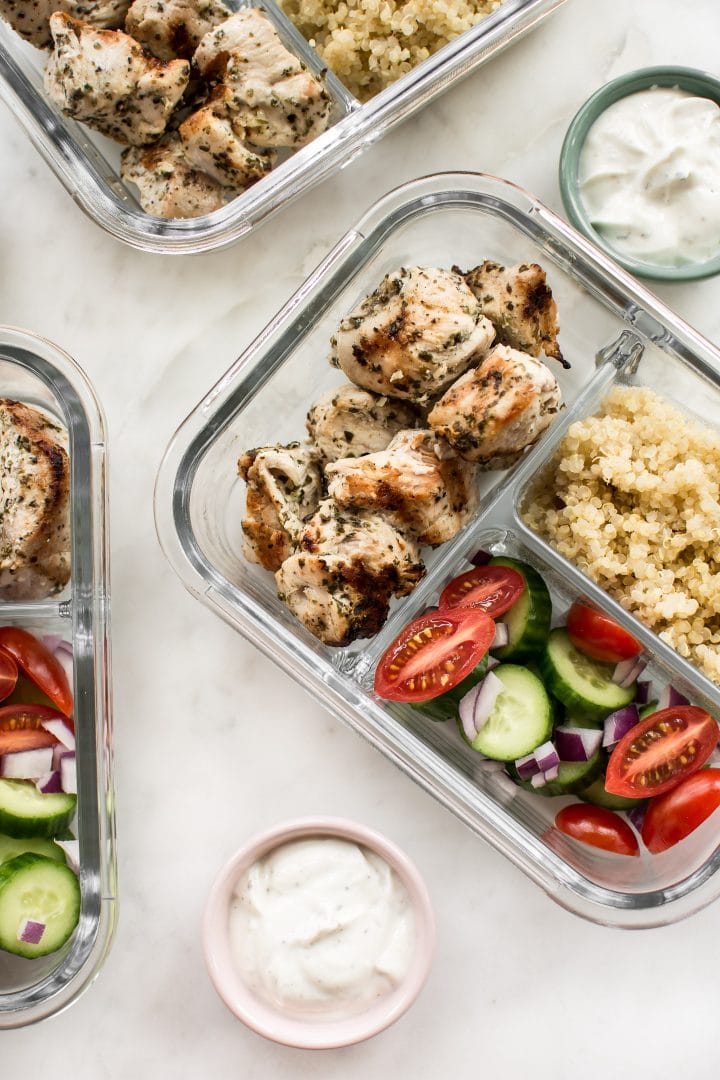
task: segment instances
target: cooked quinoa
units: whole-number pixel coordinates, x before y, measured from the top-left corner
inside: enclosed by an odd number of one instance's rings
[[[521,512],[526,523],[652,629],[681,655],[693,661],[713,682],[720,683],[720,435],[691,420],[648,388],[616,388],[609,395],[600,414],[572,424],[552,463],[535,484]]]
[[[410,0],[403,3],[396,0],[342,0],[338,4],[326,0],[279,0],[281,7],[333,71],[353,94],[365,101],[499,7],[503,0]]]

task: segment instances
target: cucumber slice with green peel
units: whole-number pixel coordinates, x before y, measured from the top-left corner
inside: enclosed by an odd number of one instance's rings
[[[639,721],[643,720],[657,711],[658,711],[659,702],[656,700],[646,704],[646,705],[639,709]]]
[[[516,570],[524,580],[525,588],[522,594],[509,610],[496,621],[505,623],[508,628],[509,640],[506,646],[493,650],[494,655],[503,660],[521,661],[540,656],[545,646],[550,629],[552,609],[550,594],[540,575],[528,564],[508,557],[500,556],[492,559],[490,565],[505,566]]]
[[[41,837],[20,839],[0,834],[0,865],[5,862],[20,855],[28,852],[45,856],[55,861],[63,863],[67,861],[64,851],[54,841]]]
[[[542,669],[545,681],[551,693],[561,701],[573,715],[591,720],[601,720],[614,711],[632,702],[635,696],[636,684],[623,688],[612,681],[615,665],[594,660],[584,654],[573,645],[565,628],[557,628],[550,633],[542,661]]]
[[[69,867],[45,856],[26,852],[0,865],[0,948],[20,957],[31,958],[47,955],[59,949],[70,937],[79,922],[81,895],[78,879]]]
[[[520,780],[514,766],[510,766],[508,771],[513,780],[522,788],[545,797],[560,796],[572,794],[579,794],[589,787],[598,777],[602,778],[605,762],[603,754],[599,751],[586,762],[560,762],[557,778],[538,788],[532,786],[530,781]]]
[[[529,753],[551,737],[553,716],[550,700],[540,679],[525,667],[509,664],[503,664],[493,669],[493,673],[503,685],[487,720],[471,744],[473,749],[492,759],[507,762],[513,761]]]
[[[413,708],[434,722],[442,722],[457,718],[460,701],[474,686],[484,678],[487,673],[489,656],[486,654],[466,678],[459,683],[455,688],[437,697],[424,702],[410,703]]]
[[[16,838],[52,837],[67,828],[74,814],[77,796],[69,794],[41,794],[32,781],[18,780],[0,780],[0,832]]]
[[[636,799],[615,795],[607,791],[605,787],[604,776],[600,775],[590,786],[579,792],[579,798],[583,801],[611,810],[627,810],[639,805],[646,800]]]

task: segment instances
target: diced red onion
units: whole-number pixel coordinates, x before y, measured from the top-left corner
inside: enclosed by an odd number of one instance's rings
[[[21,942],[36,945],[40,943],[44,934],[47,925],[41,922],[29,919],[26,919],[21,923],[17,937],[17,940]]]
[[[530,753],[516,760],[514,765],[521,780],[528,780],[541,771],[536,760],[534,753]]]
[[[716,746],[708,759],[706,764],[712,767],[716,767],[720,766],[720,746]]]
[[[651,680],[642,680],[637,682],[637,684],[635,700],[638,705],[645,705],[649,703],[652,684]]]
[[[476,684],[463,696],[458,705],[459,715],[465,736],[471,742],[475,739],[477,732],[474,726],[474,719],[475,703],[480,691],[480,684]]]
[[[42,721],[42,727],[55,737],[61,745],[67,749],[74,752],[76,744],[74,732],[64,720],[57,718]]]
[[[494,673],[488,672],[480,685],[480,690],[474,704],[473,722],[476,734],[480,731],[490,717],[498,697],[504,689],[504,684]]]
[[[558,779],[560,766],[556,765],[550,769],[546,770],[543,775],[546,782],[550,782]]]
[[[647,808],[647,803],[641,803],[626,811],[626,816],[638,833],[642,833],[642,828]]]
[[[74,675],[73,650],[72,645],[66,641],[61,641],[55,652],[55,657],[63,668],[68,679],[69,684],[72,688]]]
[[[493,649],[501,648],[508,645],[509,639],[509,630],[507,624],[501,622],[497,622],[495,628],[495,634],[490,648]]]
[[[689,700],[672,686],[668,685],[660,691],[658,699],[658,711],[668,708],[683,706],[690,704]]]
[[[74,751],[70,751],[60,744],[56,744],[53,748],[52,767],[53,770],[59,770],[60,768],[62,759],[70,754],[74,755]]]
[[[533,788],[537,789],[545,786],[547,782],[545,776],[543,772],[539,772],[531,777],[530,782]]]
[[[550,741],[546,741],[534,750],[534,756],[540,770],[544,772],[560,764],[560,757],[554,744]]]
[[[36,780],[36,786],[41,793],[46,794],[58,793],[62,792],[61,775],[59,770],[52,770]]]
[[[561,761],[572,762],[585,762],[590,760],[599,749],[602,739],[602,731],[594,728],[580,728],[560,726],[555,729],[554,738],[556,748]]]
[[[22,779],[35,780],[51,771],[53,751],[51,747],[47,747],[5,754],[1,759],[2,765],[1,774],[4,779]]]
[[[62,789],[65,793],[72,794],[77,794],[76,758],[74,753],[68,753],[61,758],[60,766]]]
[[[50,652],[54,654],[61,643],[63,639],[62,639],[61,635],[43,635],[41,640]]]
[[[474,554],[470,559],[470,562],[475,566],[483,566],[488,564],[492,558],[492,554],[481,549]]]
[[[500,665],[501,661],[499,659],[492,656],[488,656],[487,671],[491,671],[494,668]]]
[[[71,868],[79,871],[80,868],[79,843],[77,839],[69,840],[56,840],[55,842],[65,853]]]
[[[613,682],[623,688],[628,688],[637,680],[644,670],[647,665],[647,661],[637,657],[622,661],[616,665],[612,678]]]
[[[612,747],[624,737],[639,721],[639,712],[636,704],[632,703],[610,714],[604,721],[602,744],[605,748]]]

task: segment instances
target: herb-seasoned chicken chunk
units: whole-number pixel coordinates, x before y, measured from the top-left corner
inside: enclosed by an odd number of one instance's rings
[[[463,457],[489,469],[511,466],[550,424],[560,408],[561,394],[556,378],[544,363],[527,354],[503,345],[497,345],[478,366],[458,379],[435,405],[428,417],[428,423],[438,436],[445,439]]]
[[[276,575],[278,594],[294,614],[315,636],[328,645],[343,646],[358,638],[370,636],[381,628],[387,616],[391,597],[409,594],[425,572],[413,543],[379,515],[363,512],[348,512],[340,510],[332,499],[325,499],[316,513],[305,525],[299,537],[298,551],[285,560]]]
[[[494,262],[487,261],[465,274],[465,279],[480,303],[482,312],[494,325],[499,343],[505,344],[534,356],[539,356],[541,352],[564,363],[557,339],[558,332],[557,307],[543,269],[537,264],[520,264],[506,268]]]
[[[238,460],[238,471],[247,484],[246,516],[242,523],[245,538],[244,551],[249,561],[258,562],[266,569],[276,571],[295,549],[305,519],[315,512],[320,500],[322,489],[322,475],[317,451],[313,448],[294,443],[285,446],[269,446],[248,451]]]
[[[175,60],[165,63],[148,54],[127,34],[114,30],[99,30],[61,13],[56,13],[49,19],[55,47],[45,71],[45,88],[52,101],[65,113],[119,142],[137,146],[151,142],[163,134],[170,116],[188,84],[190,67],[187,61]]]
[[[306,426],[311,439],[327,461],[360,456],[385,449],[397,432],[414,426],[417,418],[412,409],[396,399],[379,396],[348,383],[327,391],[308,411]]]
[[[9,399],[0,399],[0,597],[13,600],[38,599],[58,591],[68,582],[70,575],[70,537],[69,514],[70,474],[66,432],[44,414],[29,406]]]
[[[118,28],[122,26],[131,0],[0,0],[0,16],[8,22],[18,34],[37,47],[43,49],[49,49],[52,45],[52,35],[50,29],[50,16],[56,12],[62,12],[99,28]]]
[[[148,213],[163,218],[193,218],[213,211],[224,206],[230,193],[208,176],[192,167],[186,158],[181,140],[177,133],[170,133],[149,147],[130,147],[123,152],[121,160],[121,176],[124,182],[133,184],[138,188],[140,205]]]
[[[387,275],[376,290],[343,320],[332,342],[331,362],[342,369],[346,376],[358,385],[376,393],[411,400],[424,406],[487,352],[494,338],[494,330],[489,320],[483,317],[478,301],[459,273],[442,269],[415,267],[401,269]]]
[[[225,100],[233,116],[233,128],[239,135],[242,130],[247,141],[264,148],[301,147],[324,131],[329,121],[331,100],[323,85],[296,56],[285,48],[271,23],[261,11],[252,8],[239,11],[204,36],[194,56],[195,65],[207,79],[222,81]]]
[[[158,58],[168,60],[178,57],[190,59],[205,34],[227,18],[230,13],[228,8],[218,0],[134,0],[128,12],[125,26],[128,33]]]
[[[378,511],[404,532],[412,534],[420,544],[438,545],[452,538],[471,518],[479,504],[476,466],[462,459],[446,445],[430,430],[406,430],[396,435],[385,450],[362,457],[337,461],[326,466],[329,494],[344,509]]]
[[[205,173],[220,184],[236,192],[242,191],[270,171],[275,162],[275,157],[268,153],[252,149],[245,144],[233,128],[233,115],[219,103],[211,101],[188,117],[178,128],[184,147],[185,157],[191,165]]]

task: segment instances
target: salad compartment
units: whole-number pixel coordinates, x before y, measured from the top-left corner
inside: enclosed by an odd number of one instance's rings
[[[57,951],[30,961],[0,950],[0,1030],[36,1022],[65,1008],[93,981],[108,951],[114,930],[116,885],[114,808],[112,785],[112,736],[108,571],[108,546],[106,530],[106,458],[104,424],[100,406],[87,379],[71,358],[51,343],[22,330],[0,326],[0,382],[3,396],[41,409],[67,429],[70,470],[70,582],[59,596],[36,600],[0,601],[0,626],[19,626],[39,637],[48,636],[68,641],[72,647],[72,659],[77,775],[77,813],[69,829],[79,844],[79,878],[82,898],[79,924],[66,945]]]
[[[164,220],[143,212],[132,191],[119,180],[121,146],[56,111],[43,90],[43,71],[47,55],[23,41],[6,22],[0,20],[0,95],[78,206],[110,234],[138,249],[163,253],[196,253],[225,247],[236,241],[286,203],[342,167],[389,130],[535,26],[565,0],[505,0],[498,9],[365,104],[360,103],[331,72],[324,76],[334,104],[330,127],[315,140],[286,159],[260,181],[218,211],[197,218]],[[321,59],[273,0],[226,0],[230,11],[257,5],[266,12],[285,44],[316,74],[326,70]]]
[[[649,674],[684,691],[693,702],[720,716],[720,691],[522,523],[519,510],[529,482],[548,461],[571,422],[594,412],[615,382],[648,385],[666,397],[698,398],[696,412],[706,421],[712,417],[720,384],[720,353],[548,209],[511,183],[478,174],[443,174],[413,182],[387,195],[341,240],[280,313],[200,403],[177,432],[162,463],[156,487],[156,524],[165,553],[188,589],[253,642],[339,716],[567,908],[596,922],[633,928],[666,924],[699,909],[720,893],[716,817],[664,855],[618,860],[547,830],[561,801],[538,798],[515,787],[508,778],[484,767],[450,724],[433,723],[408,706],[384,703],[373,694],[373,675],[379,657],[405,624],[436,602],[444,584],[465,570],[477,549],[518,557],[538,569],[552,593],[556,618],[562,617],[573,600],[586,597],[632,632],[652,658]],[[339,649],[323,645],[295,620],[276,594],[272,575],[246,560],[242,552],[243,485],[236,473],[237,456],[249,447],[305,437],[304,416],[313,398],[343,379],[327,362],[329,339],[342,317],[390,271],[400,266],[473,267],[485,258],[503,263],[538,262],[546,271],[558,307],[561,346],[570,371],[548,360],[561,385],[565,406],[554,423],[512,470],[482,473],[482,502],[473,520],[453,539],[426,555],[427,575],[410,595],[394,603],[384,628],[374,637]]]

